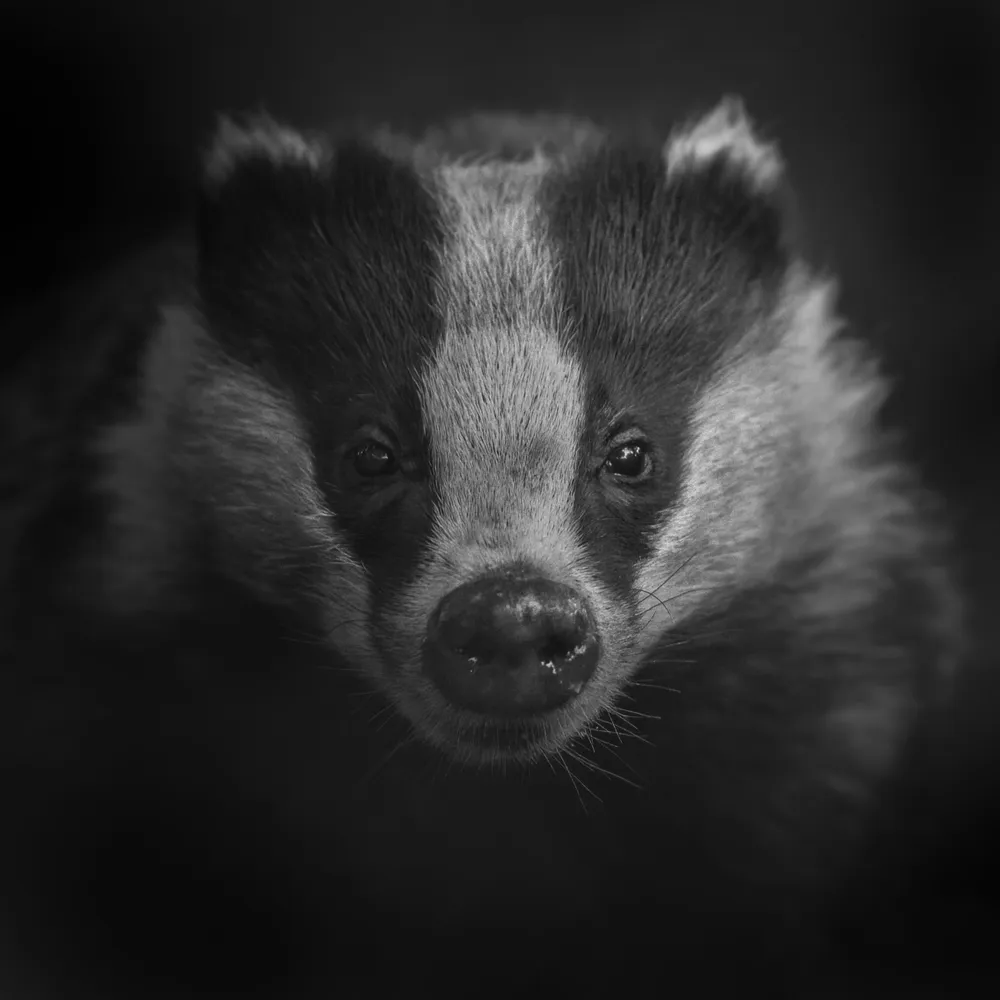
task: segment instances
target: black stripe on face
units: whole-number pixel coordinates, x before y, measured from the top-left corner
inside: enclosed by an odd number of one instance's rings
[[[290,394],[304,419],[317,466],[317,478],[341,529],[376,580],[403,577],[416,562],[429,522],[425,483],[424,431],[413,380],[440,334],[441,320],[434,307],[434,285],[442,228],[436,204],[412,168],[356,141],[337,148],[325,172],[300,163],[276,164],[263,157],[244,160],[217,194],[206,197],[201,216],[201,290],[206,316],[225,349]],[[391,452],[395,465],[376,475],[360,475],[351,453],[368,440]]]
[[[728,346],[773,302],[788,262],[781,209],[775,198],[754,193],[739,173],[721,159],[668,179],[660,148],[609,145],[567,173],[550,179],[545,197],[550,230],[556,246],[563,308],[587,381],[587,433],[576,490],[576,511],[595,564],[604,568],[608,585],[628,594],[637,561],[649,556],[658,520],[677,498],[690,413],[697,395]],[[649,482],[618,488],[596,473],[614,435],[635,428],[650,445],[655,471]]]

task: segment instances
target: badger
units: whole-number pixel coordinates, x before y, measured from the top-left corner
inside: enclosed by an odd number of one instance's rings
[[[473,114],[415,137],[386,128],[351,133],[298,131],[262,113],[223,118],[205,156],[196,223],[71,297],[63,336],[47,336],[7,380],[3,575],[8,611],[3,640],[22,677],[53,673],[96,711],[49,723],[76,758],[96,726],[117,726],[113,768],[134,754],[144,782],[173,797],[162,815],[204,817],[176,788],[218,766],[223,776],[208,800],[262,798],[287,832],[283,884],[302,878],[351,926],[324,937],[334,979],[417,991],[473,982],[592,984],[671,983],[679,992],[727,978],[807,996],[802,978],[825,949],[811,929],[857,870],[907,775],[922,732],[949,698],[961,652],[962,604],[950,567],[947,518],[881,417],[888,390],[876,356],[838,317],[836,280],[805,258],[783,157],[733,97],[655,137],[560,115]],[[236,823],[222,839],[238,851],[246,830]],[[352,962],[355,946],[383,957]]]

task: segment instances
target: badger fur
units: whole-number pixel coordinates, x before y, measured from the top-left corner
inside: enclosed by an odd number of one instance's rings
[[[522,977],[552,967],[559,983],[630,982],[629,968],[666,978],[671,967],[710,978],[753,958],[762,985],[815,956],[810,922],[848,877],[904,775],[915,736],[948,696],[960,650],[961,605],[948,568],[946,524],[878,417],[888,390],[875,361],[838,319],[834,279],[805,262],[794,240],[784,161],[733,98],[655,142],[566,117],[479,115],[412,138],[387,130],[351,137],[298,132],[261,115],[224,120],[206,157],[197,229],[116,275],[73,314],[72,334],[15,373],[6,420],[10,451],[4,577],[13,610],[5,641],[26,676],[44,659],[91,693],[137,760],[174,761],[173,814],[184,815],[182,777],[223,758],[227,794],[267,797],[328,895],[394,958],[409,950],[397,976],[365,962],[350,975],[443,990],[446,975],[498,953]],[[132,731],[136,693],[160,735]],[[455,957],[435,956],[439,934],[453,935]],[[101,660],[101,681],[86,682],[87,657]],[[166,695],[168,676],[182,677],[183,698]]]

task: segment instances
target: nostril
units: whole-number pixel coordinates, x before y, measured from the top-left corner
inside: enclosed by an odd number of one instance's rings
[[[582,597],[570,587],[545,579],[491,577],[465,584],[446,596],[431,617],[424,647],[424,671],[452,704],[484,714],[512,716],[536,714],[554,709],[579,693],[593,672],[598,656],[599,644],[592,618]]]

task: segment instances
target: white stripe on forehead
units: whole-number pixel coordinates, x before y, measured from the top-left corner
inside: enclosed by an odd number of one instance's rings
[[[443,263],[442,292],[449,333],[469,331],[478,324],[491,323],[498,315],[513,314],[519,325],[529,326],[549,321],[553,299],[553,257],[537,201],[539,187],[551,167],[551,160],[537,153],[529,162],[515,163],[499,161],[473,164],[447,163],[436,171],[448,236]]]
[[[574,547],[569,535],[578,444],[584,415],[584,386],[578,363],[560,346],[556,324],[553,252],[537,202],[538,189],[550,162],[538,155],[527,163],[446,164],[436,175],[448,232],[441,263],[440,303],[445,320],[445,333],[421,380],[421,394],[438,497],[437,536],[446,545],[484,543],[527,558],[561,537],[568,547]]]

